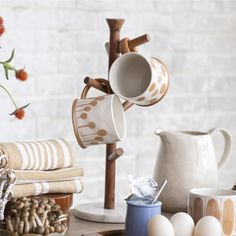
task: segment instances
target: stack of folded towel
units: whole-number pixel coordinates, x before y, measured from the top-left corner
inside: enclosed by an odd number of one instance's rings
[[[6,162],[2,161],[0,163],[0,168],[14,169],[16,176],[16,181],[12,188],[12,197],[19,197],[44,194],[49,193],[81,193],[83,189],[83,185],[81,181],[81,176],[83,176],[83,169],[76,165],[76,159],[71,146],[69,142],[61,138],[59,139],[53,139],[47,140],[4,143],[0,143],[0,155],[6,156],[7,160]]]

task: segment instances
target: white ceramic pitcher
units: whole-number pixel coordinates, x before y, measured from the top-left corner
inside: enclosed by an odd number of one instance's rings
[[[218,183],[218,169],[221,168],[228,157],[231,149],[231,135],[226,129],[220,128],[212,129],[207,133],[191,131],[156,131],[156,134],[160,136],[161,142],[158,156],[154,172],[154,179],[158,182],[160,182],[167,178],[168,183],[160,198],[163,204],[163,210],[170,212],[186,211],[189,191],[193,188],[204,187],[217,187]],[[217,161],[213,144],[212,136],[217,130],[223,134],[225,141],[225,147],[222,156],[218,162]]]

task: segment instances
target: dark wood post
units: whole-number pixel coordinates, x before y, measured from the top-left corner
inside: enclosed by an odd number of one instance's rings
[[[105,185],[105,191],[104,208],[107,209],[114,209],[115,207],[115,181],[116,165],[116,161],[109,161],[109,159],[108,159],[111,154],[115,152],[116,148],[116,143],[111,143],[113,144],[108,144],[106,147],[106,164]],[[117,52],[117,48],[119,44],[120,38],[120,30],[124,22],[124,19],[107,19],[107,22],[110,30],[109,57],[109,69],[114,61],[118,58],[119,54]]]

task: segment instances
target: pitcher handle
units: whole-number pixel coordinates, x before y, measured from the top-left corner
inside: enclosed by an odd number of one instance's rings
[[[208,131],[209,134],[212,135],[216,132],[219,131],[224,137],[225,141],[225,145],[223,153],[218,163],[218,169],[219,169],[223,166],[225,162],[228,158],[231,150],[231,137],[230,132],[223,128],[213,128]]]

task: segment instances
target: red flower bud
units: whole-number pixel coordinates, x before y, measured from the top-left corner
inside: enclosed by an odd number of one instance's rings
[[[17,108],[15,111],[10,114],[10,115],[14,115],[16,118],[20,120],[24,118],[25,114],[25,110],[23,110],[31,104],[27,104],[27,105]]]
[[[3,25],[4,22],[2,17],[0,15],[0,25]]]
[[[23,108],[19,108],[17,109],[16,109],[13,115],[18,119],[20,120],[24,118],[25,114],[25,112]]]
[[[0,25],[0,35],[1,37],[4,33],[5,31],[5,29],[4,25]]]
[[[21,70],[17,70],[15,74],[16,78],[22,81],[24,81],[28,79],[28,73],[23,69],[19,69]]]

